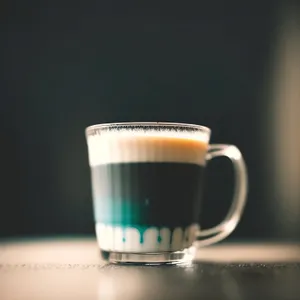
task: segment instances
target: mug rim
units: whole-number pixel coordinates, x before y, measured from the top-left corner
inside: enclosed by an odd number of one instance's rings
[[[175,127],[191,129],[199,130],[208,134],[209,135],[211,134],[211,130],[209,127],[201,125],[195,124],[186,123],[174,122],[154,122],[150,121],[152,122],[121,122],[101,123],[88,126],[85,130],[87,136],[96,130],[99,130],[107,128],[118,127],[118,126],[123,127],[139,127],[137,126],[146,127]]]

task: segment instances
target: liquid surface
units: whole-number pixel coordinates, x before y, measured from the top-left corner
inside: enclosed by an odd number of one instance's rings
[[[127,131],[123,132],[105,132],[98,135],[88,137],[89,161],[91,166],[96,166],[101,164],[139,162],[172,162],[189,163],[201,165],[205,165],[205,158],[208,146],[206,141],[202,135],[197,135],[196,133],[172,132],[160,133],[162,132],[143,133],[136,131]]]

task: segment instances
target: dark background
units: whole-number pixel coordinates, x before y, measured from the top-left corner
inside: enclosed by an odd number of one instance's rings
[[[264,126],[265,80],[269,75],[272,50],[276,37],[278,22],[278,3],[274,1],[205,1],[185,2],[76,1],[68,2],[52,0],[48,1],[1,1],[2,55],[0,109],[0,134],[1,138],[0,163],[1,185],[0,236],[67,234],[93,234],[93,221],[89,171],[84,131],[85,127],[96,123],[119,121],[170,121],[203,124],[212,128],[212,142],[235,144],[240,148],[248,165],[250,190],[249,199],[244,216],[232,237],[242,239],[277,238],[276,232],[272,228],[273,219],[264,194],[265,186],[263,156],[264,147],[260,127]],[[232,176],[230,166],[226,161],[217,160],[209,166],[202,223],[205,227],[218,223],[225,214],[231,199]]]

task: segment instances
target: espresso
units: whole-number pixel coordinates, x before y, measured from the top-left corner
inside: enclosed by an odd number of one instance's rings
[[[197,164],[183,163],[153,162],[138,162],[134,163],[118,163],[98,165],[92,168],[92,175],[95,218],[96,222],[100,222],[117,226],[153,226],[174,228],[180,226],[188,226],[198,220],[199,206],[202,188],[203,167]]]
[[[97,237],[101,248],[108,251],[135,252],[148,252],[161,250],[168,251],[175,251],[190,246],[193,241],[200,211],[200,203],[203,186],[203,175],[207,143],[201,136],[192,133],[178,132],[142,132],[135,131],[119,131],[107,132],[89,137],[89,157],[90,163]]]

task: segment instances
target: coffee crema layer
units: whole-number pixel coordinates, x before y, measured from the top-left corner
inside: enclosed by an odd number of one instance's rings
[[[104,164],[134,162],[166,162],[189,163],[200,165],[205,165],[205,158],[208,146],[208,141],[206,135],[198,132],[170,131],[150,131],[130,130],[99,132],[98,134],[89,136],[87,140],[89,153],[89,160],[90,166],[95,166]]]

